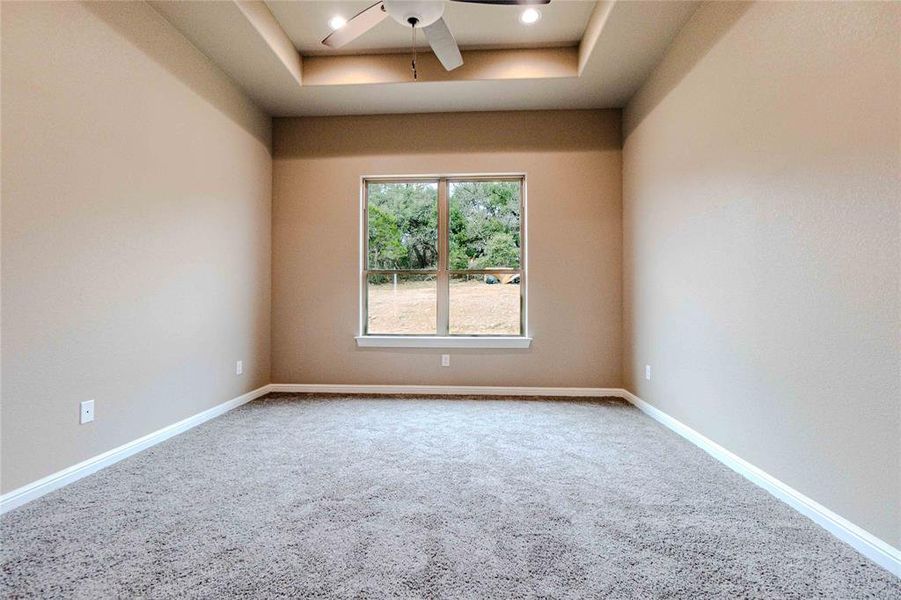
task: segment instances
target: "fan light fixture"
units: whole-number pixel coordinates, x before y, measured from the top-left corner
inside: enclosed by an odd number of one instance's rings
[[[530,25],[536,23],[541,17],[541,12],[537,9],[531,7],[526,9],[522,12],[520,16],[520,20],[523,24]]]
[[[377,0],[374,4],[361,11],[346,21],[340,17],[334,17],[328,22],[333,31],[321,41],[323,45],[330,48],[340,48],[373,28],[388,17],[411,31],[413,57],[412,68],[414,81],[417,77],[416,70],[416,40],[417,30],[421,30],[435,56],[448,72],[459,67],[464,63],[461,52],[443,16],[446,3],[433,0]],[[457,2],[503,6],[547,4],[552,0],[453,0]],[[536,23],[542,14],[536,9],[529,7],[521,13],[520,20],[525,24]]]

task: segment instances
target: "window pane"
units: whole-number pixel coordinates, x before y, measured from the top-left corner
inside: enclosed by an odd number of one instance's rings
[[[449,268],[453,270],[505,268],[520,268],[520,213],[521,181],[472,181],[468,182],[449,182],[450,238]]]
[[[386,183],[370,182],[368,186],[368,269],[436,269],[438,264],[438,193],[437,182]]]
[[[436,280],[435,275],[391,275],[370,275],[368,283],[368,315],[367,334],[436,334],[437,303]]]
[[[520,274],[503,273],[491,275],[451,275],[449,283],[449,333],[459,335],[521,335],[520,312],[521,308],[520,295]]]

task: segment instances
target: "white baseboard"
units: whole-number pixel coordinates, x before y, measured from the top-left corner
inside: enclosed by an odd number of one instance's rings
[[[143,450],[216,417],[268,393],[270,385],[266,385],[137,439],[9,492],[0,496],[0,515],[37,498],[135,454]]]
[[[570,388],[471,386],[407,385],[271,384],[270,392],[362,394],[427,394],[450,395],[547,396],[576,397],[621,397],[652,418],[697,446],[736,472],[809,518],[840,540],[848,544],[863,555],[901,578],[901,551],[866,531],[731,452],[626,390],[621,388]]]
[[[270,392],[305,393],[368,394],[448,395],[485,395],[508,396],[548,396],[571,397],[623,397],[624,390],[617,388],[542,387],[467,386],[425,385],[375,385],[311,384],[270,384]]]
[[[627,390],[621,390],[621,396],[652,418],[708,453],[722,463],[812,520],[840,540],[848,544],[863,555],[901,578],[901,551],[818,503],[752,464],[739,457],[671,416],[649,404]]]
[[[681,422],[649,404],[627,390],[619,388],[529,387],[407,385],[269,384],[116,448],[0,496],[0,514],[10,510],[150,447],[270,392],[369,394],[409,394],[588,397],[616,397],[625,399],[647,415],[702,449],[725,465],[806,516],[874,562],[901,578],[901,551],[866,531],[719,445]]]

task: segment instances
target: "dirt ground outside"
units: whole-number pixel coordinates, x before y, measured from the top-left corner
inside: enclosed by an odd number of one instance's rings
[[[450,334],[463,334],[520,335],[520,286],[516,284],[486,284],[481,279],[465,281],[452,279],[450,283]],[[436,334],[437,283],[433,279],[428,281],[400,281],[396,286],[392,283],[369,285],[368,309],[369,315],[368,334]]]

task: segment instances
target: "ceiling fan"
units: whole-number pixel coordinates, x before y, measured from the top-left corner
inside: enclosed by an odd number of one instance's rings
[[[380,0],[357,14],[322,40],[322,44],[331,48],[339,48],[367,32],[388,16],[404,26],[408,26],[412,28],[414,57],[413,64],[413,74],[416,79],[415,46],[416,29],[421,29],[434,53],[446,70],[450,71],[463,64],[462,56],[454,38],[443,18],[445,4],[444,0]],[[450,0],[452,1],[493,5],[524,5],[547,4],[552,0]]]

